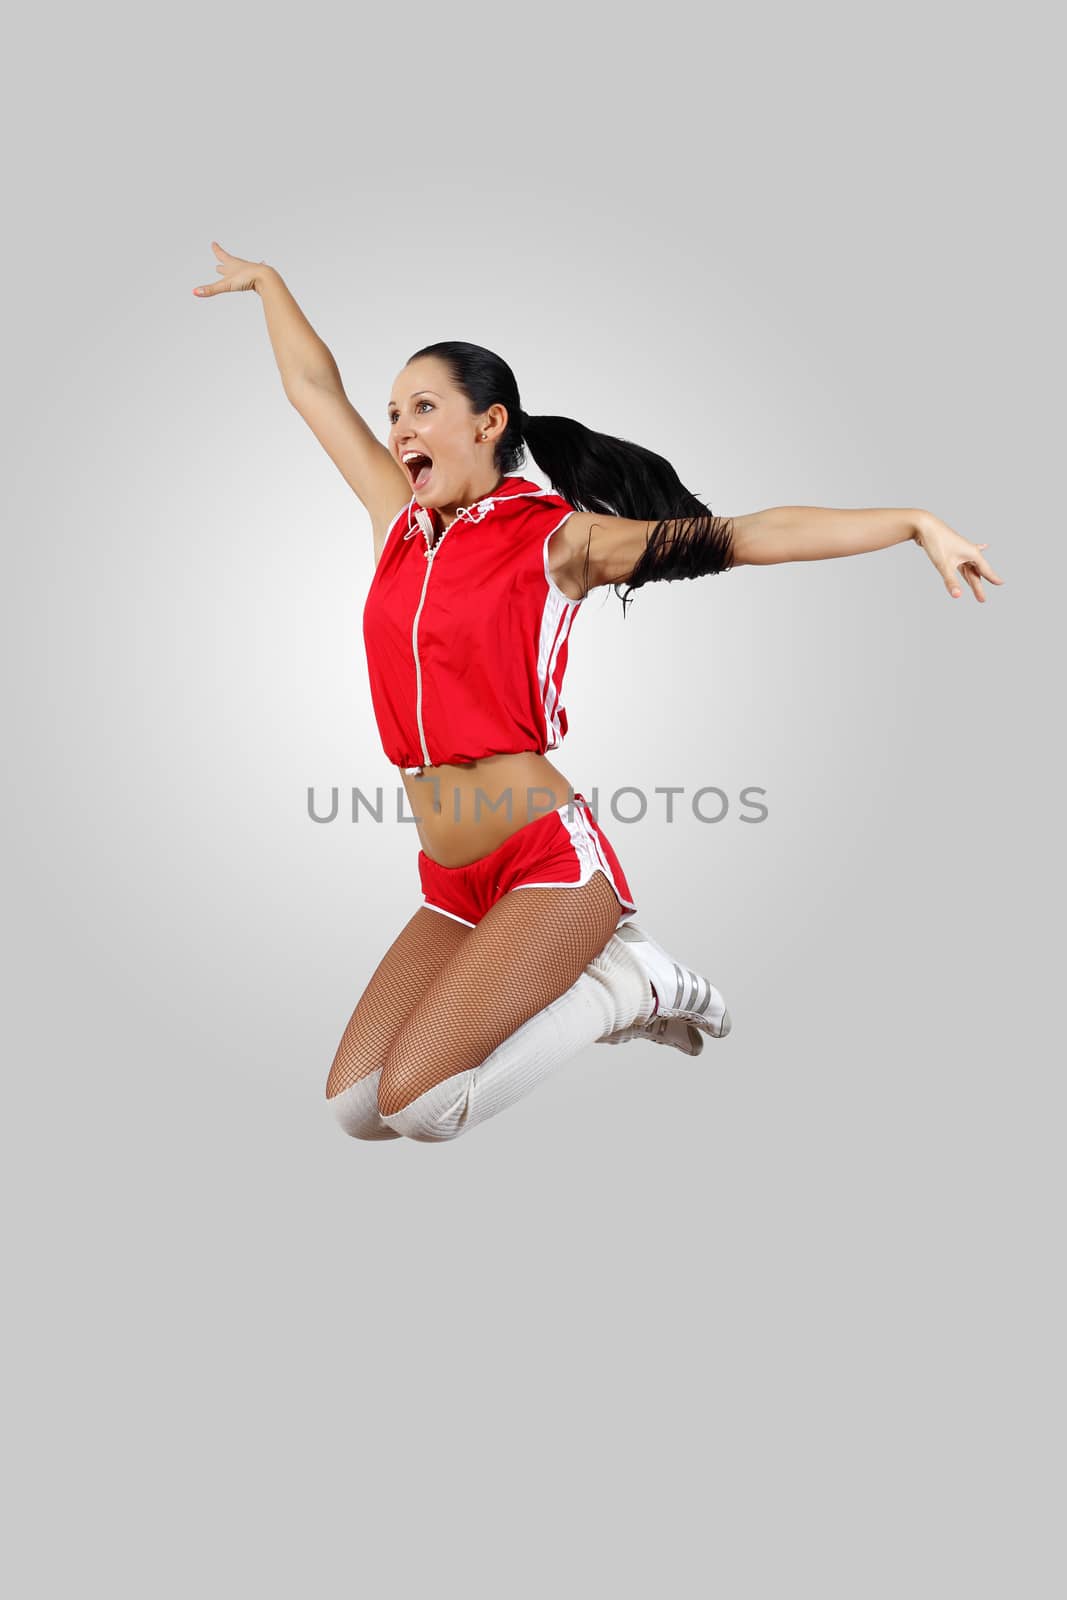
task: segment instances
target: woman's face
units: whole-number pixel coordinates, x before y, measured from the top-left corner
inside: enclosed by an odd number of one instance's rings
[[[407,475],[417,502],[424,507],[447,507],[465,503],[480,492],[475,486],[491,473],[494,445],[507,422],[503,406],[492,406],[484,416],[473,415],[468,399],[453,383],[448,367],[435,357],[422,357],[405,367],[396,380],[388,407],[389,430],[388,445]]]

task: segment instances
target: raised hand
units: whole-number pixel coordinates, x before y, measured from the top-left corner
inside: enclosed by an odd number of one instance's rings
[[[961,573],[978,601],[984,603],[986,597],[982,585],[982,578],[999,585],[1005,582],[993,570],[981,552],[988,547],[988,543],[973,544],[931,513],[923,512],[915,538],[940,574],[951,596],[957,599],[962,593],[957,572]]]
[[[257,277],[270,270],[265,262],[253,262],[228,254],[216,241],[212,241],[211,247],[217,256],[216,270],[223,275],[219,280],[211,284],[194,287],[194,294],[205,297],[225,292],[256,289]]]

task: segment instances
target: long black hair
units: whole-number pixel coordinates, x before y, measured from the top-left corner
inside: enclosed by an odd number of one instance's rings
[[[629,576],[625,595],[612,585],[625,611],[632,593],[649,581],[697,577],[730,569],[733,563],[732,521],[719,518],[682,484],[675,470],[665,458],[633,442],[592,430],[572,418],[553,415],[529,416],[522,410],[514,372],[502,358],[484,347],[461,341],[442,341],[417,350],[408,362],[427,355],[441,359],[477,414],[498,403],[506,408],[509,423],[495,446],[494,465],[501,477],[517,474],[524,463],[526,449],[550,481],[555,492],[577,511],[656,521],[645,549]]]

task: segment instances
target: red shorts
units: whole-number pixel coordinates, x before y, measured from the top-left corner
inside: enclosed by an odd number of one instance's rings
[[[506,892],[527,887],[577,887],[585,884],[597,869],[604,872],[621,905],[619,925],[633,919],[637,909],[614,849],[598,825],[583,795],[575,793],[574,800],[523,825],[491,853],[469,864],[450,868],[435,862],[420,849],[417,861],[425,905],[473,927]]]

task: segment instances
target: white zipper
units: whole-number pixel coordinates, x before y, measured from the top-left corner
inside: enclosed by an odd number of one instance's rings
[[[416,716],[421,748],[425,765],[432,765],[425,737],[422,716],[422,677],[417,645],[417,630],[427,591],[433,560],[455,522],[444,529],[436,544],[431,547],[424,529],[424,535],[427,539],[427,547],[425,553],[427,563],[420,601],[413,621],[412,634],[412,643],[417,685]]]
[[[422,678],[417,646],[417,630],[426,595],[433,559],[451,528],[462,518],[477,523],[494,508],[497,498],[503,501],[511,499],[543,497],[554,491],[541,489],[533,491],[521,491],[515,495],[495,497],[489,496],[469,507],[460,508],[452,523],[446,527],[435,545],[430,545],[431,520],[422,507],[414,513],[416,523],[423,532],[426,546],[427,567],[419,603],[412,625],[412,645],[417,684],[416,717],[424,765],[431,765],[422,719]],[[407,540],[415,535],[416,529],[410,527],[413,501],[409,505],[409,527],[403,538]],[[404,768],[405,772],[412,773],[422,769]]]

